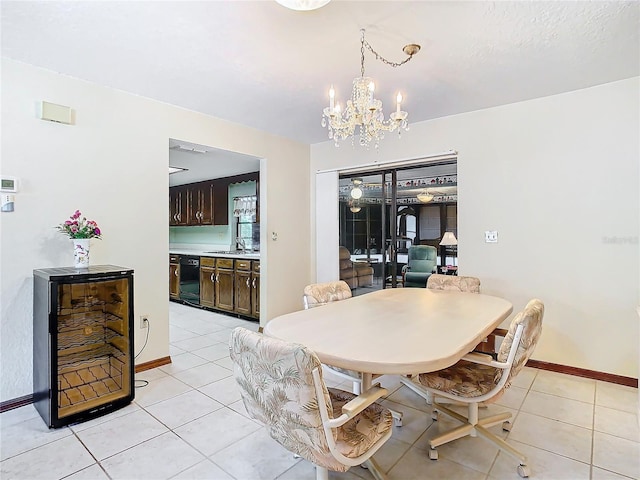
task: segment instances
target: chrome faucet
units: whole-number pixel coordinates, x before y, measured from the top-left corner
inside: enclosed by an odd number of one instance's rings
[[[243,252],[247,251],[246,250],[246,245],[244,239],[240,237],[237,237],[236,240],[237,245],[239,250],[240,250]]]

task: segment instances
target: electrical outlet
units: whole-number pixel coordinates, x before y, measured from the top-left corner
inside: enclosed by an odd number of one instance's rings
[[[485,231],[485,242],[488,243],[497,243],[498,241],[498,232],[496,231]]]
[[[140,318],[140,327],[141,329],[145,329],[148,328],[149,324],[149,316],[147,315],[141,315]]]

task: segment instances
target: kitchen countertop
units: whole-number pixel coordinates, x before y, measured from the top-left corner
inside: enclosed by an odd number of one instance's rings
[[[245,253],[241,252],[233,253],[229,253],[221,251],[212,251],[200,249],[172,248],[169,248],[169,253],[177,255],[188,255],[208,257],[217,257],[241,259],[260,260],[260,252],[255,252]]]

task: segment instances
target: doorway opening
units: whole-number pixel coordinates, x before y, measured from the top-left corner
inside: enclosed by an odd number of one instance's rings
[[[446,245],[445,233],[451,233],[447,237],[457,238],[457,159],[450,159],[422,165],[391,168],[339,175],[339,230],[340,246],[349,250],[349,260],[355,264],[367,263],[373,270],[373,281],[352,286],[353,294],[357,295],[380,289],[402,287],[407,267],[410,247],[417,245],[430,245],[437,250],[436,268],[438,272],[456,273],[457,267],[457,245]]]

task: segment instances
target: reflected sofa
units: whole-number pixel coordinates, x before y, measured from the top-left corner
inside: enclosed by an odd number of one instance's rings
[[[349,250],[343,246],[339,246],[339,269],[340,279],[346,282],[352,290],[353,289],[365,286],[371,286],[373,283],[373,278],[374,270],[367,262],[352,262]]]

